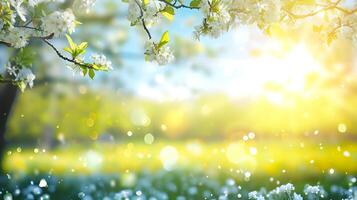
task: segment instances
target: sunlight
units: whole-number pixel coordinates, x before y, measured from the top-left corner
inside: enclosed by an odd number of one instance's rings
[[[244,87],[243,91],[238,91],[241,92],[246,93],[246,96],[263,96],[274,103],[281,104],[284,100],[284,94],[292,94],[301,96],[306,94],[306,92],[310,89],[308,85],[310,76],[311,77],[318,74],[321,76],[323,69],[322,65],[308,50],[305,45],[301,43],[296,45],[292,48],[287,50],[282,44],[277,41],[271,41],[257,57],[253,56],[244,62],[238,61],[234,64],[237,66],[236,73],[244,73],[244,77],[242,79],[234,81],[235,85],[230,88],[234,96],[237,91],[236,87]]]
[[[306,83],[309,75],[316,73],[320,70],[322,70],[322,67],[318,61],[311,55],[303,44],[299,44],[289,51],[284,53],[282,57],[278,57],[273,55],[274,51],[269,54],[262,56],[259,63],[259,68],[264,68],[264,73],[260,73],[258,77],[265,81],[263,83],[265,87],[269,83],[278,84],[284,91],[300,93],[304,92],[306,88]]]

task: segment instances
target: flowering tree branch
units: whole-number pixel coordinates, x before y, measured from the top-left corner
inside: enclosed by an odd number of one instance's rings
[[[356,11],[357,13],[357,8],[351,9],[351,10],[340,7],[339,4],[340,4],[342,0],[338,0],[338,1],[330,3],[331,4],[322,5],[318,5],[322,7],[322,8],[306,14],[295,14],[287,9],[284,8],[284,12],[285,11],[292,17],[296,19],[301,19],[311,17],[323,12],[325,12],[331,10],[337,10],[342,12],[347,15],[350,15],[355,13]]]
[[[168,30],[163,33],[160,40],[154,40],[155,35],[150,32],[150,28],[159,24],[163,18],[174,21],[176,9],[186,9],[198,11],[203,15],[200,23],[194,27],[193,36],[198,40],[202,37],[219,37],[224,33],[242,24],[256,25],[265,32],[277,24],[286,27],[298,20],[310,19],[328,13],[322,23],[314,24],[314,29],[330,43],[339,37],[344,37],[357,42],[357,8],[346,8],[341,5],[342,0],[331,1],[327,0],[321,0],[321,2],[301,1],[269,0],[247,1],[223,0],[191,0],[187,5],[179,0],[127,0],[128,6],[127,18],[132,26],[140,26],[145,32],[148,39],[146,43],[144,53],[145,59],[163,65],[170,63],[175,59],[169,44],[170,39]],[[79,71],[84,75],[88,74],[93,79],[96,71],[108,71],[112,64],[104,55],[91,55],[91,62],[86,62],[85,56],[88,45],[85,41],[77,44],[70,37],[79,23],[76,19],[75,13],[82,11],[88,12],[97,0],[74,0],[72,5],[66,3],[67,10],[55,10],[51,9],[52,0],[31,1],[23,0],[3,0],[0,4],[0,44],[11,48],[22,49],[26,47],[31,39],[39,39],[48,45],[57,55],[61,59],[67,62],[73,71]],[[17,58],[7,64],[6,71],[10,78],[21,84],[22,89],[27,85],[31,87],[34,76],[31,70],[31,63],[27,63]],[[65,35],[69,46],[63,49],[70,55],[64,54],[49,41],[53,38],[64,38]],[[41,3],[44,15],[39,18],[40,14],[29,15],[28,10],[33,10]],[[306,13],[306,8],[310,8],[311,12]],[[3,82],[9,79],[2,78]]]
[[[58,56],[62,59],[66,61],[74,64],[79,66],[88,67],[83,64],[78,62],[74,59],[72,59],[68,58],[61,54],[57,48],[51,43],[46,39],[44,37],[42,40],[55,51]]]

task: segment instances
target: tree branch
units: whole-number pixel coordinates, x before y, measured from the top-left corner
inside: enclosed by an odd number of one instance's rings
[[[0,44],[4,45],[8,47],[11,47],[11,44],[3,41],[0,41]]]
[[[14,25],[14,27],[21,28],[29,29],[38,31],[42,32],[45,31],[39,28],[31,27],[27,25],[20,26],[18,25]]]
[[[79,62],[74,59],[72,59],[68,58],[61,54],[57,48],[51,43],[46,39],[45,38],[41,38],[44,42],[52,48],[60,58],[64,60],[79,66],[85,67],[87,68],[91,68],[87,65],[83,65],[85,64]]]
[[[193,7],[182,4],[178,5],[176,5],[177,1],[177,0],[173,3],[171,3],[165,0],[159,0],[159,1],[164,3],[174,8],[178,9],[182,8],[193,9],[200,9],[197,7]]]
[[[19,81],[14,80],[10,78],[4,78],[0,77],[0,83],[8,83],[15,84]]]
[[[138,19],[140,19],[142,23],[144,29],[147,34],[149,39],[153,38],[152,37],[150,32],[146,25],[145,21],[143,17],[143,12],[142,8],[137,0],[135,0],[135,2],[139,8],[140,10],[140,15]]]
[[[310,13],[304,14],[298,15],[300,14],[295,14],[287,9],[283,8],[284,11],[288,13],[288,15],[292,17],[297,19],[301,19],[311,17],[316,15],[322,12],[328,11],[331,10],[339,10],[339,11],[344,13],[348,15],[352,14],[356,12],[357,12],[357,8],[355,8],[351,10],[343,8],[338,6],[341,2],[343,0],[339,0],[335,2],[330,4],[326,5],[320,9],[317,10]]]

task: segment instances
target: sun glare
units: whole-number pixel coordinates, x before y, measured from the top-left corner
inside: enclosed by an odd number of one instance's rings
[[[297,44],[293,47],[287,50],[282,47],[276,40],[266,47],[259,57],[254,57],[247,67],[249,67],[249,72],[255,75],[250,77],[245,87],[248,87],[250,93],[260,96],[263,95],[268,99],[276,103],[281,103],[284,99],[284,94],[288,93],[296,95],[306,95],[308,90],[308,85],[310,77],[319,76],[323,73],[323,68],[321,63],[312,55],[304,44]]]

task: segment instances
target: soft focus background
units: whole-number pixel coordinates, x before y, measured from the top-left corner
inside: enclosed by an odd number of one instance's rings
[[[169,28],[172,39],[171,45],[175,50],[176,61],[170,65],[162,67],[144,61],[143,48],[145,34],[141,30],[130,27],[126,19],[125,7],[123,3],[103,0],[96,6],[96,10],[81,19],[82,24],[73,36],[74,40],[88,41],[92,50],[103,52],[113,61],[114,71],[107,73],[98,73],[94,81],[74,75],[49,48],[36,43],[26,50],[36,54],[33,68],[37,75],[34,88],[18,95],[10,118],[6,135],[7,144],[2,165],[7,175],[1,179],[2,194],[39,184],[40,180],[46,180],[48,185],[38,196],[52,191],[51,199],[102,199],[106,194],[128,188],[140,188],[132,191],[138,197],[143,192],[161,188],[171,200],[181,195],[191,199],[219,198],[213,191],[219,193],[223,185],[235,184],[247,191],[262,188],[272,189],[281,184],[291,182],[301,190],[305,184],[322,184],[327,190],[335,184],[344,187],[355,186],[357,170],[357,100],[356,53],[349,42],[341,39],[328,46],[319,41],[315,33],[306,27],[293,32],[284,31],[278,28],[272,30],[271,36],[261,33],[257,28],[242,26],[218,39],[203,38],[200,42],[192,40],[192,25],[197,24],[198,17],[190,11],[179,11],[174,22],[165,24],[153,29],[154,38],[159,39],[162,32]],[[0,65],[4,66],[11,51],[0,46]],[[247,192],[240,193],[230,199],[246,197]],[[66,41],[57,40],[55,45],[64,46]]]

